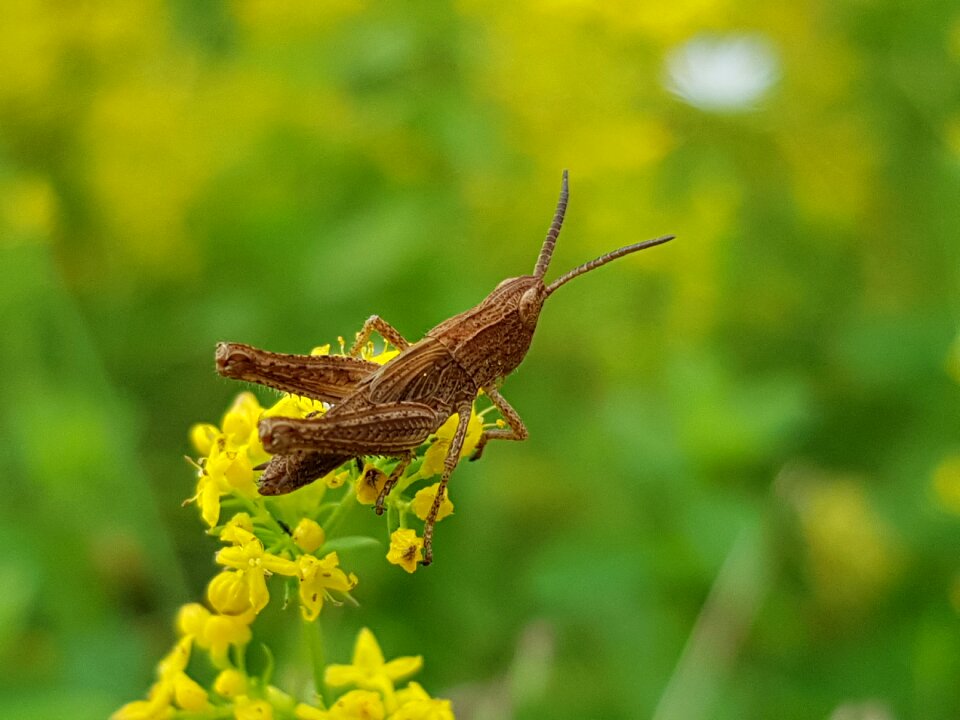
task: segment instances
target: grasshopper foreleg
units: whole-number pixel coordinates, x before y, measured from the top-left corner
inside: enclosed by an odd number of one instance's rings
[[[422,565],[430,565],[433,559],[432,542],[437,515],[443,500],[450,475],[458,463],[465,438],[472,409],[472,402],[458,408],[458,421],[457,428],[450,443],[444,463],[444,468],[435,498],[425,521],[424,532],[423,558]]]
[[[518,413],[513,408],[494,386],[483,387],[484,392],[507,422],[509,429],[501,429],[485,430],[469,460],[474,461],[481,457],[486,443],[491,440],[508,440],[521,441],[527,439],[529,433]]]

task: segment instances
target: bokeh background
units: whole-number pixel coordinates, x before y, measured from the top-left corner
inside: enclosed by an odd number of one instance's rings
[[[352,334],[375,311],[411,338],[478,301],[503,277],[530,272],[555,204],[561,169],[570,168],[572,198],[551,276],[615,247],[672,231],[679,239],[578,280],[550,298],[528,360],[503,388],[532,431],[527,443],[497,445],[452,478],[457,514],[439,528],[436,565],[409,577],[374,551],[355,552],[361,608],[324,611],[330,657],[344,662],[358,627],[373,627],[388,655],[424,653],[423,684],[471,718],[955,718],[960,711],[960,354],[955,343],[960,322],[960,11],[955,2],[680,0],[665,3],[540,0],[430,2],[104,1],[12,0],[0,26],[0,282],[3,500],[0,504],[0,716],[98,718],[144,693],[172,637],[173,612],[202,594],[216,545],[182,501],[194,490],[186,432],[194,421],[217,421],[238,389],[212,372],[213,344],[226,338],[293,353]],[[358,511],[356,525],[379,533],[374,517]]]

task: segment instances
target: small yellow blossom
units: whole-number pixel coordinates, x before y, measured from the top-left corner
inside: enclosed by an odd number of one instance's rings
[[[220,550],[215,557],[219,564],[234,568],[241,572],[248,585],[250,602],[255,612],[259,613],[269,601],[269,594],[267,590],[265,576],[271,573],[293,576],[297,574],[297,566],[291,560],[266,552],[261,541],[251,533],[237,526],[232,534],[237,544]]]
[[[206,690],[198,683],[181,671],[172,680],[172,686],[175,704],[181,709],[197,712],[202,710],[208,706],[208,696]]]
[[[235,720],[273,720],[274,716],[272,705],[265,700],[253,699],[243,696],[239,696],[234,703],[234,716]]]
[[[377,354],[367,351],[361,353],[361,357],[365,360],[381,365],[383,365],[398,355],[400,351],[392,348],[390,349],[385,349]]]
[[[215,425],[209,424],[196,424],[190,430],[190,437],[191,443],[200,454],[205,456],[209,454],[212,449],[214,443],[220,435],[220,431]]]
[[[329,354],[331,346],[330,343],[315,347],[311,350],[310,355],[317,356],[325,356]]]
[[[274,405],[263,412],[263,417],[288,417],[301,418],[324,413],[327,409],[321,401],[300,396],[290,395],[286,395]]]
[[[409,573],[415,572],[418,566],[423,546],[423,539],[417,536],[414,530],[407,528],[399,528],[391,534],[391,542],[386,558],[389,562],[400,566]]]
[[[400,708],[390,716],[389,720],[455,720],[450,700],[431,698],[419,684],[412,682],[406,687],[396,693],[396,698]]]
[[[229,444],[234,447],[238,447],[251,444],[259,444],[258,433],[258,423],[263,410],[254,394],[250,392],[244,392],[239,394],[230,408],[224,416],[221,426]]]
[[[418,491],[415,495],[413,500],[411,506],[417,516],[422,520],[426,520],[435,499],[439,486],[439,482]],[[440,505],[436,520],[439,521],[453,513],[454,507],[449,498],[449,490],[447,490]]]
[[[353,589],[358,581],[356,576],[352,573],[348,575],[338,567],[339,560],[336,552],[331,552],[321,560],[312,555],[302,555],[297,560],[298,576],[300,580],[299,592],[301,600],[301,610],[304,618],[309,621],[315,620],[321,611],[324,600],[330,591],[345,593]]]
[[[440,474],[443,470],[445,459],[458,425],[458,415],[453,415],[436,431],[436,439],[426,451],[420,470],[421,475],[425,478]],[[461,459],[469,456],[475,449],[483,433],[483,425],[482,418],[476,413],[475,406],[471,412],[463,445],[460,455]]]
[[[185,639],[194,639],[198,647],[209,650],[213,663],[219,667],[224,666],[230,645],[241,646],[248,644],[252,636],[249,625],[255,617],[252,611],[239,616],[220,615],[211,612],[198,603],[190,603],[182,607],[178,614],[176,625]]]
[[[230,699],[246,694],[248,691],[248,684],[246,675],[237,670],[232,668],[228,668],[219,673],[214,682],[213,688],[216,693],[225,698]]]
[[[207,597],[211,605],[218,613],[230,615],[240,615],[253,609],[251,598],[251,589],[248,581],[242,573],[235,571],[225,570],[213,578],[207,586]]]
[[[365,690],[354,690],[344,694],[334,703],[326,716],[330,720],[383,720],[385,716],[385,710],[383,701],[378,693]]]
[[[208,697],[206,691],[185,672],[189,660],[193,641],[191,637],[183,637],[159,663],[157,669],[158,680],[151,688],[148,700],[129,703],[113,714],[112,720],[151,720],[172,717],[174,708],[195,712],[205,710],[208,706]]]
[[[384,486],[388,477],[382,470],[367,462],[357,482],[356,491],[356,498],[361,504],[368,505],[374,504],[378,498],[380,493]]]
[[[343,486],[350,477],[350,470],[344,470],[338,471],[334,470],[324,476],[323,481],[326,486],[331,489],[335,489]]]
[[[223,542],[227,542],[235,544],[243,544],[235,530],[239,529],[249,534],[254,532],[253,522],[249,514],[245,512],[241,512],[235,514],[226,524],[220,532],[220,538]],[[246,538],[247,534],[242,537]]]
[[[323,528],[316,522],[309,518],[302,518],[292,533],[293,540],[301,549],[308,553],[312,553],[319,549],[325,542],[325,534]]]
[[[362,689],[377,690],[387,695],[393,696],[393,683],[415,673],[421,669],[423,661],[421,656],[405,656],[386,662],[373,633],[368,628],[363,628],[358,635],[354,648],[351,665],[342,665],[330,664],[326,669],[324,678],[327,685],[338,687],[352,684]]]

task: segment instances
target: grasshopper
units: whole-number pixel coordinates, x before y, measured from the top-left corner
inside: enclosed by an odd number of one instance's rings
[[[260,419],[259,433],[264,449],[274,456],[263,467],[259,488],[261,495],[283,495],[310,483],[346,462],[367,455],[396,457],[400,460],[387,479],[375,504],[378,514],[383,513],[384,501],[414,457],[414,451],[454,413],[459,421],[446,455],[439,487],[425,522],[422,565],[431,564],[434,526],[451,473],[459,461],[473,402],[482,389],[509,426],[485,430],[470,460],[478,459],[489,440],[525,440],[529,433],[518,414],[497,389],[502,379],[519,366],[528,350],[544,302],[554,291],[574,278],[628,254],[670,241],[670,235],[626,246],[577,267],[547,285],[544,280],[564,218],[569,196],[568,175],[564,170],[558,205],[532,274],[503,280],[480,304],[435,326],[419,342],[411,343],[377,314],[366,320],[347,356],[314,356],[273,353],[237,343],[219,343],[216,350],[216,370],[225,377],[252,382],[327,403],[330,409],[321,416],[304,418],[271,417]],[[374,331],[401,352],[383,366],[360,359],[360,352]]]

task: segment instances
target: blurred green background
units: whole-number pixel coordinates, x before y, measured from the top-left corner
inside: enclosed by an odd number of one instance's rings
[[[955,2],[684,0],[655,3],[542,0],[376,3],[353,1],[67,2],[12,0],[0,28],[0,283],[3,501],[0,505],[0,716],[98,718],[146,692],[156,662],[173,641],[173,612],[203,593],[216,545],[182,501],[194,492],[186,430],[196,421],[217,421],[239,388],[213,374],[213,344],[228,339],[293,353],[352,334],[376,311],[411,338],[480,300],[501,278],[530,272],[556,201],[561,168],[571,169],[571,204],[550,277],[617,246],[670,232],[679,239],[579,279],[550,299],[528,359],[503,388],[530,428],[529,442],[492,446],[481,462],[459,467],[451,483],[458,514],[439,528],[436,565],[410,577],[368,550],[352,555],[362,608],[324,611],[330,657],[345,662],[358,627],[373,627],[388,655],[424,653],[423,684],[435,695],[453,697],[463,718],[955,718],[960,712],[960,402],[960,292],[960,10]],[[383,532],[371,513],[355,513],[357,527]]]

